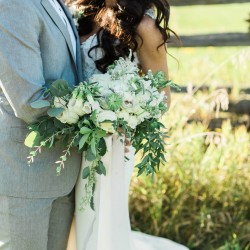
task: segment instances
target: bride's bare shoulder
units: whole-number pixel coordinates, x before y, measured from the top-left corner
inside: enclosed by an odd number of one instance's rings
[[[160,31],[156,24],[155,20],[151,17],[147,15],[145,15],[139,24],[137,28],[138,39],[137,39],[140,44],[141,38],[143,41],[143,45],[145,42],[145,45],[156,47],[160,45],[158,44],[161,44],[163,39]]]
[[[162,35],[159,29],[156,25],[156,24],[155,20],[151,17],[147,15],[145,15],[139,24],[137,28],[137,33],[139,37],[138,41],[141,37],[143,41],[144,44],[144,42],[152,45],[157,44],[157,46],[162,43],[163,37],[162,39]]]

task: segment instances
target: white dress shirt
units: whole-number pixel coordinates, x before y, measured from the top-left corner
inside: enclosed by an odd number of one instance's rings
[[[56,11],[62,20],[63,22],[66,26],[68,30],[70,37],[74,53],[75,59],[76,57],[76,39],[71,25],[64,11],[61,6],[58,2],[57,0],[49,0],[49,1]]]

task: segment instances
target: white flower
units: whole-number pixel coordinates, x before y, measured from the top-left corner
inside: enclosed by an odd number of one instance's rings
[[[141,103],[139,104],[144,105],[151,100],[151,94],[150,92],[146,90],[147,91],[143,92],[142,91],[138,93],[135,97],[136,101],[136,103]]]
[[[134,113],[137,115],[139,115],[144,112],[144,109],[137,105],[135,105],[134,108]]]
[[[116,132],[113,126],[113,123],[111,122],[102,122],[104,123],[100,123],[99,122],[98,127],[109,133],[114,133]]]
[[[106,84],[111,82],[112,81],[111,76],[107,73],[103,74],[95,74],[89,79],[90,83],[98,82],[100,85],[101,86],[106,86]]]
[[[100,123],[106,121],[116,121],[117,119],[117,114],[116,116],[115,112],[108,110],[101,110],[97,113],[96,117],[97,119],[97,123]]]
[[[75,112],[71,111],[68,110],[70,109],[65,109],[62,114],[58,117],[56,118],[59,120],[63,123],[74,124],[78,122],[79,118],[79,117]]]
[[[140,123],[144,121],[145,119],[149,119],[150,117],[150,113],[145,111],[145,112],[142,113],[137,116],[137,118],[140,122]]]
[[[66,101],[59,97],[55,97],[54,100],[54,106],[57,108],[65,108],[66,104]]]
[[[126,92],[124,93],[123,94],[123,102],[122,106],[124,109],[131,108],[133,105],[135,94],[130,92]]]
[[[158,105],[158,100],[157,99],[153,99],[149,104],[149,106],[154,107],[158,106],[159,104]]]
[[[100,108],[101,110],[100,105],[98,101],[94,101],[90,103],[90,104],[92,108],[92,110],[100,110]]]
[[[85,102],[83,106],[83,110],[85,113],[86,114],[90,114],[92,111],[91,104],[89,102]]]
[[[118,118],[123,119],[126,121],[128,121],[129,117],[130,117],[128,111],[124,109],[125,110],[121,110],[121,111],[117,113]]]
[[[148,81],[142,79],[141,81],[140,79],[140,83],[143,85],[144,89],[150,89],[151,87],[152,82],[150,80],[146,80]]]
[[[72,97],[69,101],[68,106],[69,111],[75,112],[78,116],[84,116],[82,115],[86,114],[84,110],[84,103],[82,98],[81,97],[77,98]]]
[[[136,116],[130,116],[127,122],[128,122],[128,126],[132,128],[133,129],[135,129],[139,122],[139,121]]]

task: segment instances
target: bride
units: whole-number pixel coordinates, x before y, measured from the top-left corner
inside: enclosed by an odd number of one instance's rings
[[[81,39],[81,46],[83,61],[83,74],[86,81],[95,73],[105,73],[108,66],[120,57],[127,57],[131,48],[134,53],[134,60],[138,60],[141,70],[146,73],[150,68],[153,72],[158,71],[164,71],[167,77],[168,73],[166,54],[166,43],[169,38],[170,29],[168,28],[169,12],[169,6],[166,0],[78,0],[76,3],[80,9],[84,10],[83,14],[78,21],[79,26],[78,28]],[[84,189],[86,182],[82,179],[80,173],[76,188],[76,202],[75,219],[73,223],[68,246],[68,250],[186,250],[187,248],[169,240],[151,236],[136,232],[131,232],[128,208],[128,194],[130,181],[134,167],[134,150],[126,139],[125,146],[117,135],[107,136],[106,141],[108,151],[103,158],[103,162],[107,169],[107,176],[96,176],[96,185],[94,197],[95,211],[88,207],[83,210],[81,208],[81,201],[84,194]],[[165,91],[169,106],[170,102],[170,89],[166,87]],[[81,166],[85,167],[89,162],[83,161]],[[129,160],[125,161],[125,155]]]

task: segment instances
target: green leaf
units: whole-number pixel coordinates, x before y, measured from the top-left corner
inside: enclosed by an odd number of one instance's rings
[[[137,177],[141,176],[145,171],[145,166],[143,167],[141,167],[138,172]]]
[[[37,131],[32,131],[26,138],[24,143],[27,147],[31,148],[35,146],[39,146],[41,138],[40,133]]]
[[[96,148],[96,141],[94,137],[93,137],[91,141],[91,149],[92,153],[96,156],[97,153]]]
[[[50,108],[47,112],[47,114],[51,117],[56,117],[63,113],[64,109],[65,108]]]
[[[100,156],[104,156],[106,154],[107,150],[107,146],[105,141],[104,138],[101,138],[99,143],[98,150]]]
[[[89,177],[90,173],[90,169],[91,168],[87,167],[83,169],[82,176],[83,179],[87,179]]]
[[[87,134],[81,137],[83,138],[80,139],[79,146],[80,151],[84,146],[88,139],[90,134]]]
[[[83,122],[83,124],[90,126],[91,125],[89,120],[86,120],[86,118]]]
[[[93,123],[96,123],[96,116],[97,112],[98,111],[94,110],[91,116],[91,121],[92,119]]]
[[[50,107],[50,102],[46,100],[38,100],[36,101],[35,101],[30,104],[32,108],[37,109],[41,108]]]
[[[102,161],[100,161],[96,168],[96,172],[100,175],[102,175],[106,176],[106,169]]]
[[[83,134],[88,134],[92,132],[93,131],[89,128],[87,127],[83,127],[80,129],[80,133]]]
[[[92,160],[93,162],[96,158],[96,157],[93,153],[91,149],[92,148],[88,148],[86,152],[86,159],[91,162]]]
[[[52,95],[58,97],[62,97],[70,93],[70,91],[67,81],[63,80],[64,79],[61,79],[57,80],[51,84],[49,88]]]

